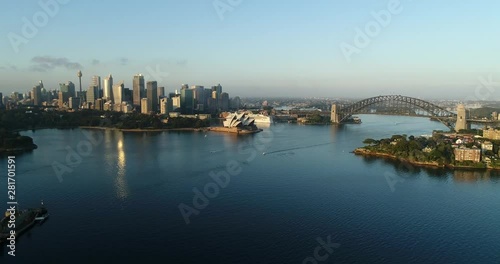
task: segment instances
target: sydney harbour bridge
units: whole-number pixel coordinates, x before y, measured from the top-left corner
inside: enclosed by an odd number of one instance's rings
[[[452,130],[467,129],[467,123],[465,109],[464,107],[459,105],[457,109],[457,114],[431,103],[423,100],[411,97],[399,95],[384,95],[365,99],[349,105],[341,106],[334,104],[331,110],[331,121],[338,124],[345,123],[355,114],[359,114],[368,113],[376,107],[380,109],[384,109],[386,114],[403,114],[417,116],[428,116],[441,122]]]

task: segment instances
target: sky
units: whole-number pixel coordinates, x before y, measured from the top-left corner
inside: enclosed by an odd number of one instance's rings
[[[423,98],[461,99],[466,98],[500,100],[500,59],[500,2],[492,0],[477,1],[385,0],[318,0],[314,1],[220,0],[97,1],[93,0],[12,0],[0,2],[0,91],[5,95],[15,91],[27,92],[42,79],[46,89],[58,89],[60,83],[68,81],[78,84],[77,70],[83,71],[82,84],[84,91],[90,84],[92,75],[106,76],[112,74],[115,82],[123,80],[126,87],[131,88],[133,75],[142,73],[148,81],[155,80],[169,92],[179,89],[182,84],[212,86],[220,83],[230,96],[345,97],[367,97],[385,94],[399,94]]]

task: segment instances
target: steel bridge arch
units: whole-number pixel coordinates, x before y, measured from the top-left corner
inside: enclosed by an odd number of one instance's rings
[[[339,114],[339,123],[341,123],[355,114],[361,110],[378,103],[390,101],[403,102],[408,104],[419,108],[425,111],[430,114],[430,116],[435,118],[448,127],[453,129],[453,126],[444,119],[449,118],[456,118],[457,114],[453,113],[442,108],[436,105],[426,101],[419,99],[411,97],[399,95],[383,95],[365,99],[357,102],[353,104],[340,108],[337,113]]]

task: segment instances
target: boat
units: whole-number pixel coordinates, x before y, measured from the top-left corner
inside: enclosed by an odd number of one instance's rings
[[[47,219],[49,215],[47,210],[42,202],[41,207],[37,208],[33,208],[21,210],[16,209],[14,213],[15,219],[15,237],[18,238],[22,233],[26,231],[30,228],[37,222],[43,223]],[[0,222],[0,244],[6,242],[11,235],[12,227],[13,229],[12,223],[8,223],[13,218],[12,211],[8,210],[5,214],[5,216]]]
[[[249,117],[255,120],[255,123],[270,124],[274,123],[272,116],[268,116],[261,114],[248,114]]]

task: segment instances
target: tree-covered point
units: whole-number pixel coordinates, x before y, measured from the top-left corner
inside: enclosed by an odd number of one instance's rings
[[[330,117],[323,116],[318,112],[316,113],[314,113],[308,116],[306,122],[308,124],[325,124],[330,123]]]
[[[139,129],[152,128],[156,129],[181,128],[199,128],[209,126],[209,121],[192,118],[185,118],[181,117],[173,118],[168,118],[168,124],[161,121],[167,117],[134,113],[128,113],[92,110],[84,110],[72,112],[52,111],[45,111],[37,109],[16,109],[12,110],[0,110],[0,127],[10,131],[46,128],[72,128],[81,126],[106,127],[124,129]]]
[[[37,146],[33,143],[33,139],[31,137],[25,136],[21,136],[18,132],[14,132],[10,131],[5,128],[0,128],[0,153],[7,152],[11,150],[17,149],[24,150],[31,150],[36,148]]]
[[[440,164],[451,164],[454,160],[454,152],[451,143],[447,142],[443,138],[438,136],[430,138],[409,136],[405,135],[395,135],[391,137],[379,140],[371,139],[372,138],[365,139],[363,143],[367,145],[364,148],[373,152],[394,155],[394,156],[416,162],[437,162]]]

